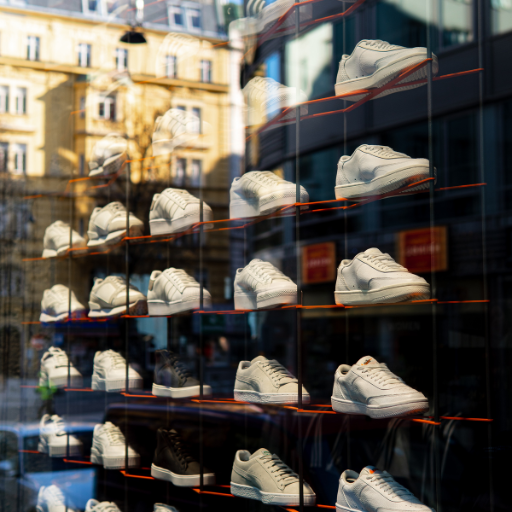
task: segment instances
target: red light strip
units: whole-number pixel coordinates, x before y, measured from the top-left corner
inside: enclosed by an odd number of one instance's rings
[[[201,490],[200,488],[192,488],[193,491],[199,494],[205,494],[221,496],[230,497],[234,498],[235,497],[233,494],[221,493],[218,492]]]
[[[93,463],[88,461],[81,461],[71,460],[64,458],[63,461],[67,463],[83,464],[88,465],[93,465]]]
[[[324,505],[318,504],[315,506],[319,508],[330,509],[336,509],[336,507],[331,505]]]
[[[127,473],[125,470],[120,470],[120,472],[123,476],[133,478],[144,479],[151,480],[155,480],[155,478],[151,476],[136,475]]]

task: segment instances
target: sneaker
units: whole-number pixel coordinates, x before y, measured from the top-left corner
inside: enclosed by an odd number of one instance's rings
[[[148,311],[150,316],[167,316],[185,312],[200,308],[200,284],[191,276],[187,274],[184,270],[171,267],[163,271],[153,271],[150,277],[148,293]],[[203,286],[203,308],[207,308],[211,307],[211,295]]]
[[[69,386],[73,388],[82,388],[82,376],[78,370],[69,362],[68,357],[64,351],[56,347],[50,347],[44,354],[41,359],[39,386],[52,387],[63,387],[68,386],[68,376],[69,378]]]
[[[251,217],[269,214],[285,206],[295,204],[296,200],[296,185],[281,178],[272,172],[268,171],[251,171],[233,180],[230,191],[230,218],[238,218]],[[309,202],[309,196],[306,190],[301,185],[301,195],[300,202],[305,203]]]
[[[69,301],[69,288],[64,285],[58,284],[44,291],[41,303],[41,310],[40,321],[44,323],[51,323],[63,321],[68,319],[71,311],[71,318],[82,318],[86,316],[86,309],[77,299],[74,293],[71,290],[71,307]]]
[[[236,452],[231,477],[231,493],[236,496],[260,501],[266,504],[286,506],[297,506],[300,502],[300,491],[299,476],[276,455],[263,448],[252,454],[246,450],[240,450]],[[303,487],[304,506],[314,506],[316,502],[316,495],[308,484],[304,482]]]
[[[260,77],[259,76],[250,80],[242,90],[246,106],[247,118],[247,125],[250,126],[263,124],[268,121],[283,109],[307,102],[307,95],[302,91],[298,90],[294,87],[287,87],[268,77]],[[294,109],[285,114],[279,121],[286,121],[295,122],[296,116]],[[301,116],[308,114],[308,105],[301,105],[300,110]],[[276,123],[270,127],[277,127],[280,125]]]
[[[162,116],[157,117],[155,124],[155,128],[152,137],[152,144],[153,156],[168,154],[172,152],[176,148],[190,143],[194,140],[198,138],[202,131],[202,126],[201,119],[191,112],[181,110],[181,109],[174,108],[169,110]]]
[[[200,485],[200,464],[191,456],[188,448],[179,434],[174,430],[157,429],[157,445],[151,469],[151,474],[155,479],[170,481],[176,486],[185,487],[194,487]],[[215,474],[204,468],[203,475],[203,481],[204,485],[215,485]]]
[[[422,47],[410,48],[390,44],[380,40],[362,40],[356,46],[351,55],[343,55],[340,62],[334,91],[337,96],[348,94],[358,91],[382,87],[408,69],[424,61],[427,57],[427,49]],[[399,84],[407,84],[427,77],[427,65],[402,80]],[[425,84],[405,85],[388,89],[377,95],[373,99],[397,92],[413,89]],[[434,77],[438,71],[438,58],[432,53],[433,64],[432,68]],[[353,95],[342,98],[351,101],[357,101],[365,95]]]
[[[392,373],[385,363],[380,363],[370,356],[365,356],[352,366],[344,364],[339,366],[335,373],[333,391],[331,399],[333,410],[340,413],[366,415],[375,418],[386,418],[424,412],[429,409],[428,399],[421,393],[406,385],[403,380]]]
[[[106,502],[108,501],[101,502],[93,499],[88,500],[86,505],[85,512],[121,512],[118,506],[113,502]]]
[[[342,260],[338,268],[335,293],[336,304],[348,305],[363,304],[394,303],[412,300],[421,300],[430,298],[430,287],[426,280],[416,275],[409,273],[407,269],[399,264],[387,253],[382,253],[378,248],[371,248],[358,254],[351,260]]]
[[[269,32],[273,27],[294,5],[294,0],[279,0],[267,5],[260,0],[249,0],[247,7],[247,13],[250,15],[257,15],[258,25],[258,32],[264,37],[271,38],[280,37],[295,32],[295,12],[293,11],[287,15],[286,19],[280,24],[272,34],[265,34],[265,32]],[[312,18],[312,4],[307,4],[299,7],[299,22],[302,23]]]
[[[152,236],[162,234],[184,232],[200,222],[200,200],[185,190],[179,189],[169,188],[158,194],[154,194],[149,216],[150,231]],[[213,216],[211,208],[203,201],[203,222],[209,222],[213,220]],[[212,226],[203,226],[206,228]]]
[[[95,390],[110,392],[119,392],[126,389],[126,361],[124,357],[118,353],[110,349],[105,351],[97,351],[94,357],[93,373],[92,378],[92,389]],[[143,387],[143,379],[133,368],[128,367],[128,385],[130,389],[139,389]]]
[[[256,403],[298,403],[298,380],[283,366],[276,360],[269,360],[263,356],[259,356],[250,361],[240,361],[236,375],[234,394],[235,400]],[[303,403],[309,403],[311,397],[304,387],[302,387],[302,399]]]
[[[78,512],[78,509],[75,508],[64,495],[61,489],[55,485],[51,485],[49,486],[41,486],[39,490],[36,508],[36,512]]]
[[[251,310],[275,307],[287,304],[296,304],[297,298],[297,285],[289,278],[273,265],[260,259],[253,259],[246,267],[238,269],[235,277],[234,286],[234,304],[236,310],[244,309]]]
[[[118,201],[109,204],[102,208],[97,206],[93,211],[90,218],[88,229],[88,236],[89,240],[87,247],[96,247],[105,244],[114,244],[118,242],[127,235],[126,227],[128,215],[129,231],[128,236],[138,236],[143,234],[143,223],[131,213],[127,214],[125,207]]]
[[[129,285],[129,307],[127,313],[126,302],[126,282],[123,276],[109,276],[103,279],[98,277],[94,278],[94,284],[91,290],[89,300],[89,317],[94,318],[106,318],[128,313],[132,315],[145,315],[147,312],[147,301],[145,296],[133,285]]]
[[[40,425],[40,438],[37,450],[41,453],[46,453],[51,457],[57,457],[76,456],[81,454],[82,448],[82,442],[72,435],[68,435],[65,422],[60,416],[46,414],[41,418]]]
[[[190,372],[186,366],[182,363],[177,355],[171,351],[162,350],[155,351],[156,362],[154,372],[154,381],[152,389],[152,394],[158,396],[176,398],[195,396],[200,395],[200,381],[192,377]],[[211,386],[203,384],[203,395],[211,395]]]
[[[62,256],[70,249],[70,225],[60,220],[53,223],[46,228],[43,241],[43,249],[42,258],[48,258]],[[86,248],[86,240],[81,236],[75,230],[71,230],[71,246],[73,249]]]
[[[115,174],[121,170],[125,163],[127,158],[127,140],[116,133],[111,133],[96,143],[93,148],[91,160],[89,162],[89,176],[111,175]]]
[[[155,503],[154,506],[153,512],[180,512],[173,506],[171,506],[166,504],[160,503]]]
[[[91,454],[91,463],[96,464],[103,465],[105,469],[124,469],[126,461],[125,455],[126,449],[126,440],[124,435],[118,427],[109,421],[104,424],[99,424],[94,427]],[[128,467],[138,467],[140,460],[140,456],[134,449],[128,446]]]
[[[425,159],[414,159],[402,153],[396,152],[387,146],[369,145],[364,144],[358,147],[351,156],[342,156],[338,163],[335,191],[336,199],[346,198],[351,199],[381,195],[398,190],[410,184],[429,178],[429,161]],[[429,181],[414,187],[407,188],[407,192],[429,189]]]
[[[420,502],[410,491],[395,481],[391,475],[385,471],[378,470],[372,466],[367,466],[360,473],[350,470],[344,471],[340,478],[336,504],[336,512],[371,512],[375,511],[398,512],[433,512],[433,510]]]

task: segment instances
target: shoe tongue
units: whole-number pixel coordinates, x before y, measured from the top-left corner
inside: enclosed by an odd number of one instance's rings
[[[374,473],[378,469],[373,466],[368,466],[364,468],[363,468],[360,473],[360,476],[366,476]]]
[[[252,260],[251,260],[250,264],[261,263],[263,262],[263,260],[256,258]]]
[[[367,366],[378,366],[380,363],[374,358],[370,356],[366,356],[361,358],[361,359],[357,361],[356,365]]]
[[[365,251],[364,250],[364,254],[373,255],[378,256],[384,254],[377,248],[370,248]]]
[[[251,362],[252,363],[254,363],[260,361],[267,361],[269,360],[265,357],[260,355],[260,356],[255,357]]]
[[[272,457],[272,455],[268,450],[264,448],[260,448],[260,449],[253,453],[250,457],[250,459],[257,458],[259,458],[267,456]]]

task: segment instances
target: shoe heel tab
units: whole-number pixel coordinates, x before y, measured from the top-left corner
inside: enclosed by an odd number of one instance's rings
[[[148,291],[152,291],[156,280],[162,273],[161,271],[157,270],[156,270],[151,273],[148,287]]]

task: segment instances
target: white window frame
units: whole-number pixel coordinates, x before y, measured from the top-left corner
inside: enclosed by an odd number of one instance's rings
[[[165,57],[165,69],[166,77],[169,78],[176,78],[177,76],[177,56],[175,55],[167,54]]]
[[[91,67],[91,55],[92,51],[91,44],[85,43],[80,43],[77,45],[78,65],[80,67],[88,68]]]
[[[117,116],[117,99],[115,95],[110,95],[108,96],[100,96],[98,103],[98,109],[97,113],[98,119],[110,121],[115,121]],[[103,114],[100,113],[100,107],[103,103]]]
[[[212,78],[213,64],[212,60],[208,59],[201,59],[200,62],[200,81],[204,83],[212,83]],[[205,78],[205,73],[207,73],[207,80],[203,79]]]
[[[10,104],[9,106],[10,98],[10,87],[7,85],[0,84],[0,113],[9,113],[10,109]]]
[[[13,155],[13,174],[17,174],[19,175],[26,174],[27,166],[27,144],[16,143],[15,144],[11,144],[9,148]]]
[[[27,38],[27,60],[34,61],[40,61],[40,36],[28,35]]]
[[[14,93],[14,110],[17,115],[23,115],[27,114],[27,87],[16,87]]]
[[[186,28],[186,18],[185,14],[184,9],[181,5],[172,3],[168,3],[168,16],[169,26],[173,28]],[[176,14],[181,16],[181,24],[175,22],[175,16]]]
[[[201,32],[202,28],[202,14],[201,5],[195,6],[187,6],[186,3],[184,7],[186,19],[186,24],[188,31],[195,32]],[[199,20],[199,27],[194,27],[192,20],[195,13]]]
[[[115,51],[115,62],[117,71],[121,71],[120,72],[128,70],[128,50],[124,48],[116,48]]]

